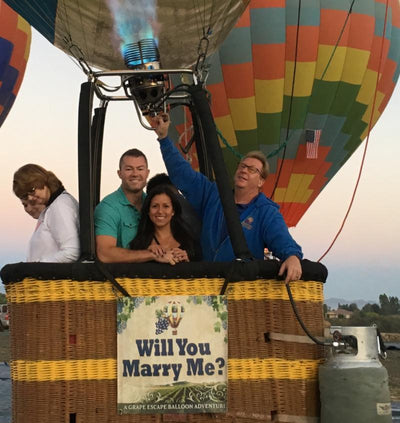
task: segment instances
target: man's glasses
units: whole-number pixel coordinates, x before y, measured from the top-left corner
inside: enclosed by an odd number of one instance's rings
[[[238,168],[242,170],[247,169],[250,174],[252,174],[259,173],[261,177],[262,176],[261,171],[257,168],[255,166],[249,165],[244,164],[246,163],[241,162],[240,164],[239,162]]]
[[[36,189],[34,186],[31,190],[25,193],[20,197],[22,201],[23,200],[25,201],[27,200],[29,196],[34,196],[35,194]]]

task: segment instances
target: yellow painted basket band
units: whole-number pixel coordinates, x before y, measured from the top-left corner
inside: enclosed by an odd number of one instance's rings
[[[66,301],[112,301],[120,294],[113,290],[111,283],[107,282],[62,280],[39,280],[27,278],[22,281],[7,285],[7,298],[10,303],[20,303]],[[209,279],[205,278],[201,279],[126,279],[122,278],[117,280],[131,296],[197,295],[218,295],[221,290],[224,280],[219,278]],[[226,292],[230,300],[289,300],[284,281],[272,280],[257,280],[255,281],[245,281],[230,283]],[[293,296],[296,301],[323,302],[323,283],[312,281],[296,281],[291,284]]]
[[[96,380],[112,380],[117,378],[117,361],[114,359],[91,359],[87,360],[65,360],[43,361],[32,361],[16,360],[11,363],[11,376],[14,381],[34,382],[53,381]],[[254,380],[277,379],[302,380],[317,380],[318,368],[322,360],[287,360],[274,358],[264,359],[228,359],[228,380]]]

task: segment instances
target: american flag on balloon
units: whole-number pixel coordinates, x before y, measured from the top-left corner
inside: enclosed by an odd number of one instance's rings
[[[308,129],[305,131],[306,149],[306,158],[309,159],[317,159],[318,157],[318,149],[321,133],[322,131],[319,129]]]

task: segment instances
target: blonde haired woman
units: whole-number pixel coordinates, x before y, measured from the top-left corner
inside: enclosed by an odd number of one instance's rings
[[[13,191],[20,200],[33,206],[44,205],[44,209],[40,214],[36,228],[29,243],[27,261],[32,262],[73,262],[79,259],[80,253],[79,228],[79,213],[77,201],[67,192],[59,179],[51,172],[36,164],[27,164],[15,171],[13,182]]]

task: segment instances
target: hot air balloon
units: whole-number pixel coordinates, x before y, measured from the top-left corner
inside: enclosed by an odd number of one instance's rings
[[[207,82],[215,122],[222,135],[225,164],[233,172],[241,155],[251,150],[260,149],[269,157],[271,172],[264,187],[264,193],[279,204],[288,226],[294,226],[326,185],[355,151],[382,113],[390,98],[400,73],[400,0],[326,1],[298,2],[253,0],[218,51],[210,60],[210,71]],[[184,147],[190,139],[191,129],[190,115],[177,110],[172,113],[176,126],[175,139]],[[196,167],[198,161],[193,149],[187,152]]]
[[[152,0],[94,0],[77,3],[72,0],[45,2],[41,0],[7,0],[6,2],[52,43],[67,53],[81,58],[90,65],[100,69],[112,70],[125,68],[123,55],[126,45],[145,39],[156,39],[164,68],[189,66],[197,61],[199,44],[204,35],[209,38],[208,53],[214,51],[227,35],[248,4],[248,0],[208,0],[199,2]]]
[[[93,210],[99,195],[102,132],[107,104],[114,99],[114,91],[108,97],[100,88],[109,88],[99,82],[99,73],[90,68],[113,70],[140,63],[146,68],[146,82],[136,70],[125,71],[123,82],[136,78],[128,88],[135,93],[135,83],[147,82],[150,94],[167,67],[177,68],[175,74],[192,75],[192,83],[183,82],[177,103],[185,102],[199,114],[193,113],[194,132],[203,137],[196,140],[196,146],[206,144],[218,185],[226,186],[231,196],[232,212],[229,220],[225,215],[229,227],[236,224],[236,241],[245,241],[226,174],[226,178],[214,158],[222,155],[202,81],[206,56],[216,50],[249,2],[247,0],[7,0],[8,3],[51,42],[76,58],[90,78],[82,84],[79,111],[78,146],[81,249],[83,253],[79,263],[20,263],[7,265],[1,271],[11,309],[13,421],[126,422],[173,420],[171,417],[152,414],[156,412],[148,407],[146,414],[117,415],[118,362],[122,358],[117,354],[116,297],[177,296],[170,322],[177,327],[183,311],[182,303],[187,295],[214,296],[227,294],[230,324],[228,391],[210,390],[210,399],[196,395],[195,402],[214,403],[213,396],[227,401],[229,414],[216,415],[212,407],[188,416],[188,422],[317,420],[319,414],[317,372],[323,350],[302,340],[303,331],[293,318],[287,292],[290,288],[277,279],[279,268],[275,260],[235,260],[233,263],[182,263],[172,269],[154,263],[101,263],[94,257]],[[322,284],[328,276],[324,265],[306,261],[303,262],[303,281],[297,281],[290,301],[299,300],[299,313],[314,336],[323,336]],[[214,364],[207,357],[179,357],[179,362],[188,358],[195,360],[200,385],[216,370],[215,364],[226,360],[217,356]],[[194,320],[190,337],[203,343],[211,334],[200,333]],[[247,258],[243,242],[236,242],[230,233],[237,257]],[[92,117],[93,98],[96,93],[101,104]],[[175,410],[179,421],[184,410],[181,403]],[[199,71],[194,74],[181,69],[190,65]],[[269,0],[265,4],[285,5],[285,1]],[[178,92],[176,86],[162,96]],[[159,339],[149,339],[149,346],[159,342]],[[161,70],[153,63],[160,59]],[[174,357],[162,357],[163,363]],[[154,321],[151,322],[151,333],[154,333]]]
[[[31,36],[31,30],[29,24],[7,5],[4,1],[0,0],[0,127],[2,126],[14,102],[17,95],[23,79],[27,61],[29,56]]]

